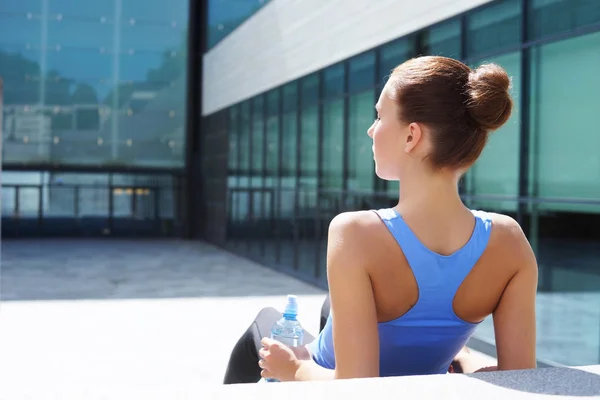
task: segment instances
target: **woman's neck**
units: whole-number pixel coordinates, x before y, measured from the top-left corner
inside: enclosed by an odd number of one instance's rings
[[[467,210],[463,203],[458,192],[458,184],[459,174],[450,172],[428,173],[421,171],[414,171],[410,175],[402,178],[400,184],[399,202],[396,208],[403,216],[429,214],[433,217],[441,217],[445,215],[453,215]]]

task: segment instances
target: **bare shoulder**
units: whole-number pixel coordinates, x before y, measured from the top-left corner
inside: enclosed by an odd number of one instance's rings
[[[333,218],[329,225],[328,242],[328,253],[335,254],[336,250],[343,250],[345,257],[360,257],[369,253],[364,251],[372,246],[382,227],[382,225],[378,215],[371,211],[353,211],[339,214]]]
[[[492,221],[492,232],[490,240],[492,246],[498,250],[497,254],[501,256],[506,261],[513,261],[510,263],[520,267],[531,268],[537,268],[537,264],[534,253],[528,240],[522,228],[516,220],[509,216],[495,213],[488,213]]]
[[[379,225],[379,218],[376,213],[369,211],[351,211],[349,212],[344,212],[337,215],[333,218],[330,224],[330,229],[337,231],[344,231],[349,230],[358,231],[375,227]]]

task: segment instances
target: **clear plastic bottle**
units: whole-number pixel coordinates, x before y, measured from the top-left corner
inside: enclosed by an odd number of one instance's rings
[[[299,347],[303,345],[304,331],[301,325],[297,320],[298,310],[297,296],[293,295],[287,295],[287,303],[283,313],[283,317],[274,324],[271,330],[271,338],[291,347]],[[267,382],[278,382],[278,380],[272,379],[266,379]]]

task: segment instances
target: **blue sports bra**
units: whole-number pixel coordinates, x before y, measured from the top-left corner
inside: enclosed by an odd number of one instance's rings
[[[415,305],[406,314],[394,320],[378,324],[380,348],[380,376],[389,376],[440,374],[446,373],[454,357],[467,342],[478,324],[467,322],[459,318],[453,311],[453,299],[459,287],[483,253],[490,238],[492,223],[487,213],[480,211],[472,211],[476,220],[474,231],[468,242],[460,249],[448,256],[442,256],[430,250],[420,242],[398,213],[393,209],[375,210],[400,246],[414,274],[418,287],[419,298]],[[335,369],[335,360],[332,335],[332,320],[330,315],[325,326],[317,338],[309,345],[313,358],[317,364],[329,369]]]

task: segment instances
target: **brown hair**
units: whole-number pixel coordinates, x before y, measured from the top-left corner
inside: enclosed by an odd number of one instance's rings
[[[399,104],[399,119],[405,123],[418,122],[428,126],[432,131],[433,150],[429,157],[430,164],[437,169],[447,167],[468,167],[476,161],[485,146],[490,132],[499,128],[510,118],[513,104],[509,92],[511,81],[505,70],[496,64],[484,64],[473,70],[466,65],[454,59],[437,56],[424,56],[409,60],[394,69],[389,81],[388,96]]]

